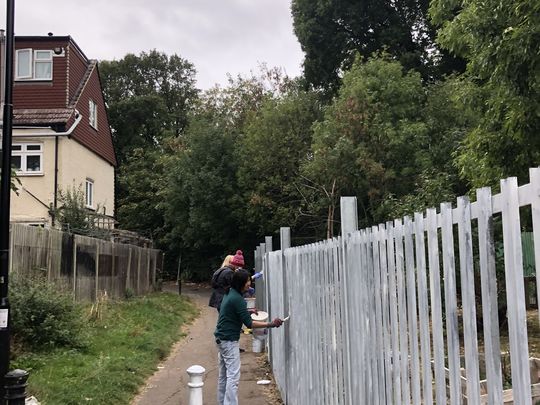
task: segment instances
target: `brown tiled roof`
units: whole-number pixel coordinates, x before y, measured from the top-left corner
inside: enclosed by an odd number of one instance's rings
[[[89,80],[91,74],[93,69],[94,69],[97,64],[97,60],[90,60],[86,71],[78,87],[68,105],[68,107],[74,107],[77,103],[84,88]]]
[[[15,109],[13,112],[13,120],[15,125],[28,125],[51,124],[61,124],[67,122],[74,110],[71,108],[66,108],[64,109]]]

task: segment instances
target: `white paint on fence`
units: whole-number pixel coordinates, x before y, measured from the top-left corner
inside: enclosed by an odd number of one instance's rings
[[[508,316],[512,377],[515,403],[520,404],[527,404],[532,403],[530,384],[529,358],[524,293],[523,270],[519,206],[517,188],[517,178],[509,178],[501,181],[502,209],[502,216],[504,240],[504,252],[505,272],[508,312]]]
[[[501,182],[501,194],[494,195],[486,188],[477,190],[477,201],[471,204],[466,196],[459,198],[454,209],[450,203],[441,204],[439,213],[433,208],[413,216],[361,230],[343,228],[348,232],[339,238],[273,252],[262,245],[255,252],[256,270],[264,270],[265,277],[257,288],[257,297],[265,299],[274,316],[292,316],[283,328],[272,330],[269,342],[276,381],[286,402],[297,405],[326,404],[330,405],[383,404],[497,404],[503,400],[495,252],[494,221],[502,213],[503,236],[505,288],[507,294],[510,350],[514,404],[531,404],[531,386],[523,279],[520,207],[531,206],[536,263],[540,263],[540,169],[530,169],[531,184],[518,187],[515,178]],[[478,346],[477,307],[483,318],[483,346]],[[484,363],[487,383],[481,385],[480,377]]]

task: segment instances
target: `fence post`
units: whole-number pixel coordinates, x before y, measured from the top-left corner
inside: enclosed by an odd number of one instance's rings
[[[283,305],[284,311],[283,316],[289,316],[289,306],[288,287],[286,267],[285,250],[291,247],[291,232],[290,227],[281,227],[280,230],[281,256],[281,260],[283,283],[282,282],[283,288],[282,294],[283,298]],[[283,387],[279,387],[281,392],[284,403],[289,403],[287,396],[288,392],[288,385],[289,359],[290,353],[289,349],[290,347],[289,342],[290,338],[288,325],[284,325],[284,346],[282,349],[285,351],[284,378],[282,382]]]
[[[271,315],[272,317],[271,308],[271,297],[270,286],[271,278],[270,273],[268,267],[268,262],[266,262],[265,275],[265,286],[266,306],[267,312],[269,316],[271,322]],[[265,236],[265,252],[263,258],[267,255],[265,254],[273,250],[272,241],[272,236]],[[272,350],[269,337],[266,341],[266,345],[270,364],[273,365],[272,358]]]
[[[100,241],[97,241],[96,246],[95,270],[95,299],[97,303],[99,296],[98,291],[99,293],[99,265],[100,245]]]
[[[190,382],[188,384],[190,390],[190,394],[189,405],[203,405],[203,391],[202,387],[204,386],[203,377],[205,372],[205,368],[199,365],[193,365],[186,370],[190,378]]]
[[[138,247],[138,259],[137,276],[136,289],[137,287],[136,295],[139,295],[140,293],[140,278],[141,262],[142,248],[140,247]]]
[[[126,292],[129,287],[131,278],[131,266],[132,252],[132,248],[133,247],[129,246],[128,257],[128,262],[126,278],[126,283],[124,287],[124,293]]]
[[[342,276],[340,282],[340,297],[342,297],[341,303],[343,310],[344,325],[350,326],[349,321],[350,317],[349,310],[352,297],[348,297],[350,292],[348,289],[350,276],[347,271],[348,267],[347,262],[347,250],[348,236],[352,233],[358,230],[357,197],[352,196],[340,197],[341,234],[342,264],[343,262]],[[351,357],[347,354],[351,353],[350,346],[350,337],[346,332],[344,335],[344,343],[345,347],[343,352],[345,355],[343,359],[345,373],[344,377],[346,389],[345,395],[351,398],[352,394],[351,387],[352,386]]]
[[[268,312],[267,304],[266,287],[267,280],[265,274],[264,277],[260,278],[260,283],[257,288],[259,291],[257,298],[257,306],[267,312]],[[264,271],[263,263],[265,252],[266,247],[265,243],[260,243],[259,248],[259,261],[260,271]],[[260,293],[261,300],[259,300],[259,293]],[[262,289],[260,287],[262,283]]]
[[[77,240],[75,235],[73,234],[73,262],[73,289],[74,299],[76,299],[76,295],[77,277]]]
[[[147,250],[146,253],[147,259],[146,274],[147,284],[147,288],[146,292],[152,291],[151,290],[152,285],[151,282],[151,271],[150,267],[151,261],[151,254],[150,250]]]
[[[47,250],[47,280],[50,281],[51,279],[52,259],[52,235],[50,230],[47,230],[48,239]]]
[[[348,234],[358,230],[357,202],[357,197],[341,197],[340,200],[341,224],[341,233],[343,237],[347,236]]]

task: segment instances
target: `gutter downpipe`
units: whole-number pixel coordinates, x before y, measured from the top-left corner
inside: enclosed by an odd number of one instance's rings
[[[51,224],[53,228],[55,225],[55,220],[57,209],[57,205],[58,183],[58,157],[59,139],[58,135],[56,136],[55,137],[55,144],[54,171],[54,185],[53,208],[53,212],[49,215],[51,215]]]
[[[55,145],[54,168],[54,187],[53,206],[54,212],[50,214],[52,226],[56,225],[55,224],[55,214],[57,207],[58,195],[58,159],[59,141],[59,137],[70,136],[79,124],[83,117],[78,110],[75,110],[76,119],[72,125],[68,130],[64,132],[50,133],[42,133],[38,132],[32,133],[20,134],[16,135],[16,138],[34,137],[55,137]]]

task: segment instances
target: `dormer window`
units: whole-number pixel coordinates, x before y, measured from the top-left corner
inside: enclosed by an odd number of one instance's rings
[[[96,103],[92,100],[89,100],[89,123],[93,128],[97,130],[98,129],[97,118],[97,107]]]
[[[16,65],[15,80],[52,80],[52,50],[46,50],[20,49],[16,51]]]

